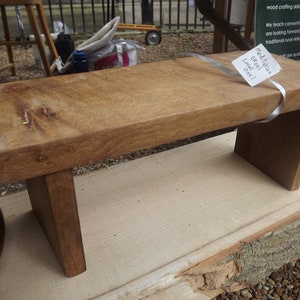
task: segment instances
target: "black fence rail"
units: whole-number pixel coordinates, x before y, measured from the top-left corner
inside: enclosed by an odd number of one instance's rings
[[[66,2],[61,0],[54,4],[53,0],[48,0],[46,7],[46,12],[49,17],[50,24],[55,24],[55,21],[59,20],[63,22],[65,26],[75,33],[84,33],[93,32],[97,30],[110,20],[116,16],[120,16],[122,22],[132,24],[155,24],[160,26],[167,30],[189,30],[204,29],[212,26],[205,20],[194,5],[193,0],[102,0],[95,2],[94,0],[82,1],[72,1]],[[54,25],[52,25],[52,29],[55,30]]]
[[[193,0],[96,0],[53,0],[44,0],[44,9],[51,31],[56,32],[62,23],[66,32],[82,34],[97,32],[103,25],[116,16],[120,16],[121,22],[131,24],[153,24],[161,26],[164,31],[174,31],[179,30],[183,31],[198,30],[210,30],[213,26],[202,16],[194,5]],[[31,29],[28,24],[28,20],[24,7],[11,7],[7,12],[9,19],[9,24],[12,35],[20,36],[20,21],[24,28],[25,35],[31,34]],[[3,34],[1,27],[0,34]]]

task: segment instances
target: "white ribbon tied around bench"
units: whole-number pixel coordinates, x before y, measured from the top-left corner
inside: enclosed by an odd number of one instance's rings
[[[286,90],[277,82],[271,79],[267,80],[274,85],[280,92],[282,96],[281,102],[280,103],[270,114],[270,115],[263,120],[256,122],[259,123],[266,123],[271,121],[277,117],[281,112],[285,104],[286,100]],[[212,65],[222,71],[228,75],[235,77],[241,77],[241,76],[238,72],[234,71],[215,60],[209,57],[205,56],[195,53],[185,53],[182,55],[186,56],[190,56],[198,58]]]

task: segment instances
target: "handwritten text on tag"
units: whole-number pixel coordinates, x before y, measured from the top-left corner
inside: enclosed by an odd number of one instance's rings
[[[254,86],[260,83],[278,73],[282,70],[281,66],[277,62],[264,46],[260,44],[249,51],[236,59],[232,63],[241,75],[248,83],[250,86]]]

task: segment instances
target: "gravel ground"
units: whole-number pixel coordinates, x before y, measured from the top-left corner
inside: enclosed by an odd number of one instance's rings
[[[300,300],[300,259],[296,262],[290,262],[274,272],[266,279],[243,290],[233,293],[226,291],[214,300],[244,300],[248,299],[277,300],[281,299],[286,300]],[[212,53],[213,37],[212,33],[183,33],[179,34],[164,34],[160,45],[152,47],[147,47],[144,43],[144,35],[123,36],[122,38],[136,40],[142,46],[146,48],[144,51],[138,50],[138,63],[145,63],[175,58],[186,52],[194,52],[202,54]],[[31,48],[25,49],[21,47],[14,48],[17,76],[11,77],[8,72],[0,73],[0,83],[42,77],[44,76],[44,72],[35,68],[34,61],[33,52]],[[136,152],[99,162],[95,164],[91,165],[74,168],[74,175],[78,175],[122,162],[134,159],[159,152],[202,139],[219,133],[216,133],[204,135],[186,140]],[[17,191],[24,190],[25,186],[23,182],[17,182],[4,185],[0,185],[0,195],[3,196]],[[0,47],[0,66],[5,64],[7,60],[5,49]],[[230,44],[228,50],[236,50]]]
[[[145,50],[138,50],[138,63],[145,63],[152,62],[174,58],[185,52],[196,52],[202,54],[212,53],[213,37],[213,33],[206,33],[198,32],[200,33],[189,34],[185,33],[177,34],[163,34],[161,45],[153,46],[146,46],[144,40],[144,35],[122,35],[117,38],[133,40],[137,41],[139,45],[145,48]],[[25,49],[21,47],[15,48],[14,49],[14,57],[15,59],[17,76],[13,77],[9,75],[9,71],[0,73],[0,82],[6,82],[40,77],[44,76],[44,72],[35,68],[34,59],[32,48]],[[0,66],[4,65],[7,61],[7,55],[4,47],[0,47]],[[74,41],[77,45],[84,41],[84,39],[78,39]]]
[[[246,289],[233,293],[229,292],[225,292],[221,295],[214,299],[217,300],[253,300],[257,299],[266,300],[300,300],[300,260],[297,261],[292,263],[292,262],[286,264],[279,269],[273,272],[264,280],[254,285],[250,286]]]

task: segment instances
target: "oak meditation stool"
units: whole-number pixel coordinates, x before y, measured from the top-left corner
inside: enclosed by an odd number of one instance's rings
[[[300,81],[299,63],[282,57],[276,57],[284,70],[273,78],[284,87],[287,93],[286,102],[282,114],[269,123],[254,123],[265,118],[277,107],[281,100],[281,94],[271,83],[265,82],[254,88],[247,85],[242,78],[230,77],[211,65],[194,57],[188,57],[173,60],[139,65],[131,67],[52,77],[2,84],[0,88],[0,100],[3,113],[0,122],[0,182],[4,183],[19,180],[26,180],[32,206],[66,275],[74,276],[86,270],[85,259],[72,172],[73,167],[95,162],[127,153],[225,128],[238,127],[238,132],[235,151],[289,190],[299,189],[300,179]],[[214,59],[230,67],[232,60],[241,55],[241,51],[211,55]]]

